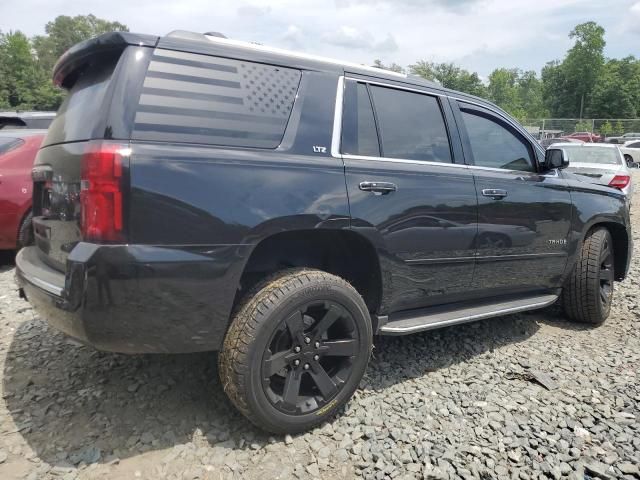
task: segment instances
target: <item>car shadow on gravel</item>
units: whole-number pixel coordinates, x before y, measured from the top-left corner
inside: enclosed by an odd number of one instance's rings
[[[245,450],[265,445],[271,440],[237,413],[226,397],[218,379],[215,354],[163,355],[124,355],[105,353],[75,343],[49,328],[39,318],[22,323],[15,333],[7,354],[4,370],[4,397],[16,428],[38,456],[49,464],[60,465],[112,461],[114,457],[122,459],[191,442]],[[403,337],[377,337],[369,369],[361,386],[378,392],[394,384],[457,364],[505,345],[524,341],[536,333],[540,322],[551,322],[562,327],[576,328],[559,320],[552,308],[539,313],[514,315]]]

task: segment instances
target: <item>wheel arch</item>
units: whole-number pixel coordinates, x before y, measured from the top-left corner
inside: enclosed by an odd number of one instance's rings
[[[625,279],[628,268],[630,241],[626,226],[619,222],[612,219],[599,219],[592,222],[583,234],[582,242],[590,232],[597,228],[602,227],[606,228],[611,235],[613,243],[614,255],[614,278],[619,281]]]
[[[302,229],[274,233],[262,239],[254,246],[243,268],[234,302],[234,308],[246,292],[261,279],[278,270],[295,267],[305,267],[318,269],[337,275],[346,280],[356,289],[363,298],[371,314],[378,312],[382,301],[382,276],[380,262],[375,247],[366,237],[347,229]]]

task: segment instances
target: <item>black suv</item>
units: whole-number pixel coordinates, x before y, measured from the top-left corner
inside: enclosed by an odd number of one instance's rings
[[[560,169],[566,165],[562,150],[544,150],[515,120],[489,102],[401,74],[194,33],[175,32],[162,38],[116,32],[76,45],[61,58],[54,71],[54,82],[70,91],[50,129],[33,167],[35,245],[22,249],[17,258],[17,277],[22,293],[55,328],[97,349],[127,353],[219,351],[219,372],[224,390],[240,411],[259,427],[274,432],[297,432],[314,426],[331,417],[353,394],[366,368],[374,334],[399,335],[550,305],[560,297],[570,319],[596,324],[605,320],[611,307],[614,280],[624,279],[632,250],[628,206],[619,190],[589,183]]]

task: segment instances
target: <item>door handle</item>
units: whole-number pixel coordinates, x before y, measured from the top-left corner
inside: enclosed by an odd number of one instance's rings
[[[483,189],[482,191],[482,195],[488,197],[498,200],[503,198],[507,196],[508,192],[506,190],[500,189]]]
[[[393,192],[397,191],[397,187],[394,183],[386,182],[378,182],[362,181],[359,185],[360,190],[365,191],[373,192],[374,194],[381,195],[387,194]]]

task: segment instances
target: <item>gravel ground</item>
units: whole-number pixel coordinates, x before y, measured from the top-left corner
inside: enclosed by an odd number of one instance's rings
[[[507,479],[562,478],[640,478],[640,303],[639,299],[640,261],[636,260],[626,281],[617,285],[613,311],[605,326],[590,328],[567,323],[556,307],[532,313],[504,317],[407,337],[377,337],[374,355],[361,386],[341,417],[308,434],[273,438],[257,430],[235,412],[220,388],[213,354],[130,356],[103,353],[78,345],[51,329],[17,296],[11,266],[0,267],[0,370],[2,378],[0,409],[0,479],[71,479],[168,478],[172,479],[371,478],[503,478]],[[634,216],[636,245],[640,245],[640,206]],[[538,376],[549,389],[531,378]]]

